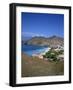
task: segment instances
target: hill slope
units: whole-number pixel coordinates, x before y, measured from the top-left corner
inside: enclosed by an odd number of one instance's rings
[[[61,37],[55,36],[53,36],[48,38],[42,37],[34,37],[29,40],[25,42],[24,43],[24,44],[33,45],[41,45],[42,46],[47,45],[51,46],[49,45],[62,45],[62,47],[64,43],[64,39]]]

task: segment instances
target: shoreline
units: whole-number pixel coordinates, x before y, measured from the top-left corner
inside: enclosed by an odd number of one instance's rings
[[[42,52],[39,54],[32,54],[32,57],[37,57],[41,59],[43,59],[43,55],[45,55],[45,53],[49,51],[51,48],[47,48],[44,52]]]
[[[38,49],[31,49],[33,48],[27,50],[29,51],[24,50],[26,51],[25,52],[23,51],[25,54],[31,57],[36,57],[40,59],[44,59],[45,58],[43,56],[49,51],[51,50],[49,49],[52,49],[51,47],[47,46],[46,48],[40,49],[42,48]],[[64,60],[64,56],[60,54],[59,54],[57,58],[60,59]],[[62,49],[60,48],[56,47],[58,48],[53,48],[54,49],[52,50],[58,51]],[[48,60],[46,57],[45,59]]]

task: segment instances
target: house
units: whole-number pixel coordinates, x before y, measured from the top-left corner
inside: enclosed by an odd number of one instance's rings
[[[61,61],[65,60],[64,59],[64,55],[58,55],[57,59]]]

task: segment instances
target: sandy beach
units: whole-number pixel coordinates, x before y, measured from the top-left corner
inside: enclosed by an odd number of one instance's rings
[[[45,53],[49,51],[51,48],[48,47],[48,49],[47,47],[45,51],[40,53],[41,54],[33,54],[32,57],[38,57],[39,59],[43,59],[43,55],[45,55]]]

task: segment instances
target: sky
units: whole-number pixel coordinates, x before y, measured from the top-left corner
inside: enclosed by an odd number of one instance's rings
[[[62,14],[49,14],[45,13],[47,14],[43,13],[30,13],[22,12],[21,19],[21,24],[22,32],[22,36],[27,37],[41,36],[45,37],[49,37],[54,35],[62,37],[64,37],[64,15]]]

